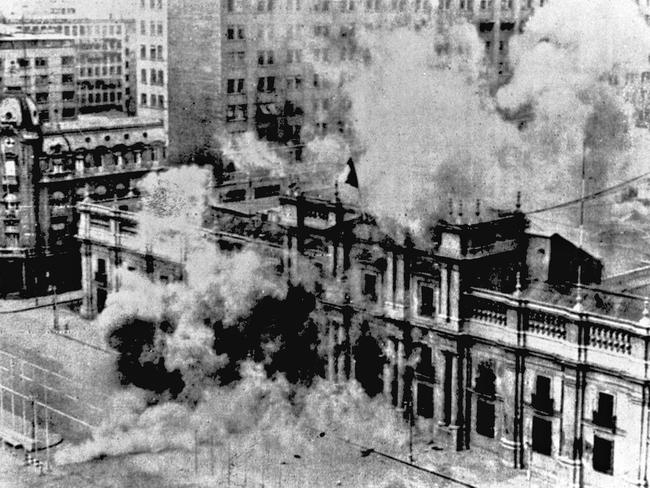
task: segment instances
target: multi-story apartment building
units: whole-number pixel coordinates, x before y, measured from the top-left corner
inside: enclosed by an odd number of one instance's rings
[[[168,92],[168,79],[167,24],[168,20],[167,11],[167,0],[140,0],[133,5],[134,32],[131,37],[131,44],[130,49],[134,51],[136,59],[135,72],[137,98],[137,113],[143,115],[160,117],[165,123],[167,128]]]
[[[164,126],[160,120],[137,117],[84,115],[72,120],[63,120],[42,124],[36,104],[23,93],[3,95],[0,99],[0,173],[2,180],[2,201],[0,211],[0,294],[17,293],[24,295],[43,293],[53,284],[62,289],[75,289],[79,287],[80,271],[79,249],[74,238],[77,226],[75,204],[86,196],[96,200],[111,199],[127,195],[133,188],[133,181],[151,170],[156,170],[164,164],[166,157]]]
[[[22,92],[30,95],[36,103],[38,114],[41,120],[54,122],[74,118],[78,115],[76,85],[75,60],[75,46],[71,40],[57,34],[38,34],[8,33],[0,35],[0,87],[1,91]]]
[[[210,139],[216,133],[237,134],[246,131],[256,132],[259,137],[286,146],[294,158],[299,158],[303,139],[332,132],[347,133],[349,128],[346,113],[349,105],[342,93],[323,73],[329,64],[335,65],[350,58],[354,53],[354,33],[356,25],[367,25],[400,19],[409,14],[425,19],[446,19],[464,16],[473,22],[485,43],[495,86],[509,77],[507,58],[509,39],[544,0],[478,0],[402,1],[316,0],[308,1],[230,0],[222,2],[171,0],[169,22],[171,151],[186,159],[191,152],[211,143]]]
[[[633,295],[611,292],[586,283],[598,283],[602,268],[598,261],[558,235],[547,237],[528,233],[526,216],[517,210],[495,214],[454,215],[438,222],[429,243],[398,242],[383,233],[369,217],[335,199],[317,199],[305,195],[268,197],[268,182],[241,184],[249,200],[213,204],[213,224],[203,233],[220,248],[253,247],[277,263],[277,268],[291,279],[314,274],[304,269],[319,269],[315,318],[322,326],[322,374],[334,381],[356,378],[370,395],[381,395],[415,419],[416,435],[451,449],[493,451],[507,466],[530,469],[536,485],[543,481],[556,486],[646,486],[648,482],[650,393],[648,364],[650,314],[647,300]],[[79,236],[83,250],[84,313],[92,315],[103,307],[107,294],[119,288],[117,269],[121,266],[144,273],[154,281],[165,282],[183,278],[183,239],[146,242],[138,238],[138,215],[128,211],[128,202],[105,205],[82,203]],[[580,269],[583,284],[574,286]]]
[[[18,31],[35,34],[54,33],[73,40],[75,47],[75,63],[79,109],[79,113],[94,113],[114,110],[125,111],[129,103],[127,89],[128,64],[125,58],[126,38],[126,27],[122,21],[111,19],[89,19],[72,16],[63,19],[59,15],[52,17],[22,19],[12,24]]]

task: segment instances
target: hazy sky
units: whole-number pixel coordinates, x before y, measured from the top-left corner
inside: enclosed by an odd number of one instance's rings
[[[0,14],[7,16],[20,16],[23,11],[26,15],[37,13],[46,13],[52,8],[75,8],[78,16],[84,17],[99,18],[107,17],[111,13],[118,17],[121,12],[128,11],[130,2],[132,4],[134,0],[97,0],[0,0]]]

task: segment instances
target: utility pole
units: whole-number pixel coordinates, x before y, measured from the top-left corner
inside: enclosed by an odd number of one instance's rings
[[[59,321],[57,305],[57,288],[56,284],[51,285],[51,290],[53,294],[52,308],[53,312],[53,332],[58,332],[59,330]]]

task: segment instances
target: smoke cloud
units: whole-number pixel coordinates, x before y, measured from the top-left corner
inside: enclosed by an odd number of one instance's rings
[[[620,86],[628,77],[627,73],[646,69],[650,43],[650,33],[632,0],[618,3],[577,1],[550,2],[528,21],[523,35],[511,39],[512,80],[493,97],[489,94],[484,55],[485,49],[473,25],[460,21],[416,28],[406,27],[358,31],[356,39],[363,56],[342,75],[352,103],[351,115],[356,136],[363,152],[357,166],[366,208],[384,224],[391,222],[419,234],[438,218],[446,218],[449,197],[471,206],[479,198],[488,207],[506,210],[513,209],[517,190],[523,192],[525,209],[534,209],[579,197],[583,154],[589,192],[619,181],[641,164],[641,148],[648,147],[634,126],[633,111],[625,96],[628,91]]]

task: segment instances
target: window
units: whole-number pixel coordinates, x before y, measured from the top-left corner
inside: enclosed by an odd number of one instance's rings
[[[157,81],[156,70],[152,69],[150,71],[150,84],[155,85],[157,84]]]
[[[156,46],[152,45],[150,47],[150,58],[151,60],[155,60],[156,59],[156,55],[157,51]]]
[[[594,435],[593,454],[593,469],[598,472],[611,475],[613,474],[613,441]]]
[[[426,418],[433,418],[433,387],[429,385],[422,383],[417,382],[417,395],[416,414],[421,417]]]
[[[140,25],[140,34],[142,35],[146,35],[146,22],[143,20],[141,20]]]
[[[287,51],[287,63],[289,64],[296,63],[300,63],[302,60],[302,51],[299,49],[291,49]]]
[[[162,95],[158,95],[158,105],[160,108],[164,108],[165,107],[165,103],[164,96]]]
[[[554,409],[553,401],[551,397],[551,381],[549,377],[538,375],[536,378],[536,384],[535,391],[531,397],[531,401],[533,408],[543,413],[552,414]]]
[[[245,39],[245,33],[243,25],[228,25],[226,31],[226,36],[228,40],[241,40]]]
[[[593,423],[601,427],[613,429],[616,424],[616,418],[614,415],[614,396],[607,393],[600,392],[598,395],[598,401],[597,410],[593,411]]]
[[[377,275],[370,273],[364,273],[362,294],[368,299],[373,302],[377,301]]]
[[[434,290],[432,286],[426,285],[420,285],[420,305],[419,314],[423,316],[431,317],[435,315],[436,309],[435,305]]]
[[[74,64],[74,57],[72,56],[62,56],[61,59],[61,65],[65,67],[73,66]]]
[[[74,97],[75,93],[74,91],[63,91],[62,93],[62,97],[63,101],[74,101],[75,95]]]
[[[150,21],[150,34],[151,36],[155,36],[156,34],[156,24],[154,21]]]
[[[156,48],[157,54],[157,59],[159,60],[163,60],[163,47],[162,45],[158,45]]]
[[[271,93],[275,91],[275,77],[271,76],[266,77],[262,77],[258,78],[258,82],[257,89],[258,92],[264,92]]]
[[[551,455],[552,443],[552,421],[537,416],[533,416],[532,429],[532,450],[537,453],[549,456]]]
[[[64,107],[62,111],[62,117],[65,119],[74,118],[76,115],[76,109],[72,107]]]
[[[147,84],[147,76],[146,69],[142,69],[141,72],[141,79],[143,84]]]
[[[163,86],[164,84],[164,75],[162,70],[158,70],[158,81],[159,85]]]
[[[24,68],[29,67],[30,63],[28,58],[19,58],[17,61],[19,67]]]
[[[287,89],[290,90],[297,90],[301,89],[302,85],[302,77],[300,76],[293,76],[287,78]]]
[[[244,87],[245,81],[242,77],[238,79],[227,79],[227,94],[239,94],[244,93]]]
[[[74,82],[74,78],[73,74],[63,74],[61,78],[62,84],[73,84]]]
[[[273,51],[258,51],[258,65],[270,65],[274,64],[274,62]]]
[[[243,121],[247,120],[247,104],[241,104],[237,105],[227,105],[226,121],[230,122],[233,121]]]
[[[142,95],[141,93],[141,104],[142,106],[146,106],[147,104],[147,96],[144,92]]]
[[[46,58],[40,57],[36,57],[35,60],[35,66],[40,68],[47,67],[48,65],[48,59]]]
[[[481,435],[491,438],[495,437],[495,404],[482,398],[478,398],[476,404],[476,432]]]
[[[140,58],[142,59],[146,59],[146,47],[145,45],[141,45],[140,48]]]
[[[40,93],[36,93],[36,102],[39,103],[47,103],[49,98],[49,93],[45,92],[38,92]]]

